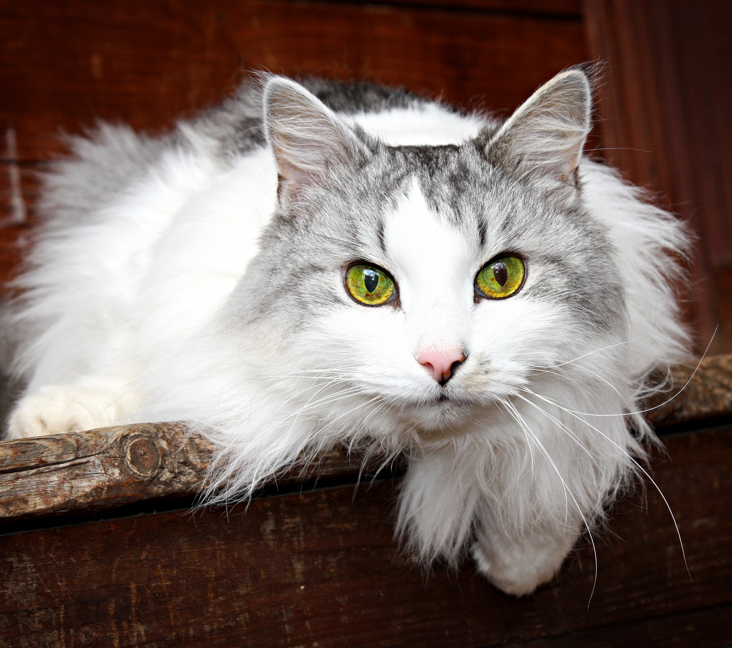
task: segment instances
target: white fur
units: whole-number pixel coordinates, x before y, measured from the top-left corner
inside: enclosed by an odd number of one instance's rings
[[[429,105],[412,108],[391,110],[387,112],[358,114],[352,119],[353,123],[359,124],[368,132],[390,145],[437,145],[460,144],[476,136],[485,123],[480,117],[472,115],[465,116],[450,112],[438,105]]]
[[[21,283],[36,295],[16,321],[47,323],[17,362],[30,386],[9,421],[11,435],[20,437],[145,420],[187,420],[215,440],[219,451],[212,476],[220,498],[247,496],[278,472],[342,442],[394,454],[405,451],[412,459],[400,499],[398,533],[426,561],[440,557],[456,562],[471,541],[479,569],[504,591],[522,596],[553,576],[582,530],[602,518],[604,502],[624,485],[643,449],[627,430],[624,412],[632,411],[648,371],[683,356],[685,336],[668,282],[676,276],[673,254],[685,247],[684,230],[670,216],[644,202],[610,170],[584,159],[578,174],[589,210],[606,227],[619,257],[630,313],[627,325],[603,336],[574,335],[578,325],[563,304],[541,305],[521,297],[473,305],[473,277],[485,260],[479,250],[429,208],[416,183],[387,220],[388,259],[373,258],[399,277],[401,309],[349,307],[329,311],[292,345],[283,345],[276,329],[244,334],[221,325],[225,304],[258,249],[257,240],[277,204],[277,173],[271,151],[262,147],[224,168],[211,154],[211,143],[191,132],[188,152],[176,149],[163,156],[152,172],[97,210],[94,220],[40,241],[34,268]],[[457,144],[475,136],[486,122],[432,106],[353,116],[349,119],[390,144]],[[472,352],[450,382],[460,398],[450,410],[434,404],[440,387],[416,359],[422,350],[466,346]],[[500,235],[488,232],[489,243],[502,252]],[[563,344],[547,345],[559,330],[566,335]],[[525,290],[541,275],[529,273]]]

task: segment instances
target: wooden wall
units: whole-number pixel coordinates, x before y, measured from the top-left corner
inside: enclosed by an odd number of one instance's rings
[[[703,350],[719,324],[712,350],[732,352],[732,65],[732,39],[728,36],[732,21],[732,4],[727,0],[585,0],[583,7],[591,57],[608,62],[600,109],[603,120],[605,157],[624,171],[631,180],[662,194],[662,203],[690,222],[699,239],[693,263],[685,286],[699,334],[699,348]]]
[[[600,96],[601,152],[633,180],[658,193],[665,205],[690,221],[700,239],[685,291],[702,349],[719,323],[714,351],[732,351],[732,224],[731,217],[732,128],[729,118],[732,48],[726,26],[732,23],[732,4],[722,0],[527,0],[414,0],[340,3],[249,0],[214,0],[204,3],[169,0],[87,0],[4,2],[0,17],[0,283],[10,278],[27,246],[37,184],[34,173],[47,160],[63,152],[59,135],[79,132],[100,119],[127,122],[138,128],[157,132],[168,128],[177,115],[188,114],[226,95],[248,72],[264,69],[296,76],[310,74],[343,78],[364,77],[434,95],[465,106],[489,107],[505,115],[558,70],[585,60],[603,60],[606,65]]]
[[[264,69],[291,75],[312,74],[343,78],[363,77],[405,87],[469,106],[487,106],[507,113],[557,71],[588,58],[578,1],[524,0],[474,0],[410,3],[317,2],[214,0],[204,3],[169,0],[76,0],[40,2],[4,2],[0,16],[0,128],[3,135],[0,174],[0,279],[6,279],[16,265],[28,236],[37,184],[33,173],[43,162],[63,152],[58,135],[78,132],[100,119],[125,122],[155,132],[168,128],[177,115],[190,113],[230,93],[248,71]]]

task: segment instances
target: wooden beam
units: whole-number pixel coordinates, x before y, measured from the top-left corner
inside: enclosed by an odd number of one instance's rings
[[[196,495],[202,487],[213,450],[209,442],[179,423],[126,426],[0,442],[0,519],[24,518],[59,513],[100,511],[137,502]],[[695,372],[696,365],[678,366],[674,372],[667,391],[647,405],[649,419],[660,427],[732,415],[732,355],[706,358]],[[302,483],[310,479],[349,476],[356,482],[362,466],[362,456],[349,456],[345,451],[334,451],[320,458],[318,465],[295,468],[278,476],[277,484]],[[377,462],[365,467],[367,471],[377,466]]]
[[[653,453],[653,471],[656,482],[672,506],[673,517],[654,487],[615,506],[610,532],[595,532],[596,556],[586,536],[565,563],[557,578],[527,598],[515,599],[499,592],[477,574],[468,559],[455,571],[438,564],[426,573],[393,540],[393,502],[399,484],[388,481],[257,499],[247,506],[196,512],[168,511],[0,536],[0,643],[9,646],[182,646],[248,646],[393,647],[397,646],[486,648],[496,646],[667,648],[671,646],[706,648],[723,646],[732,634],[732,519],[730,455],[732,451],[732,428],[670,438],[667,453]],[[679,525],[686,554],[685,563],[673,518]]]

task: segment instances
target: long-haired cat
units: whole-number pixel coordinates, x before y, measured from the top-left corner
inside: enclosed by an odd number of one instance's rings
[[[398,502],[397,534],[425,563],[440,558],[454,563],[470,548],[481,572],[506,593],[526,595],[555,574],[583,528],[598,524],[605,504],[626,484],[644,455],[639,439],[653,435],[636,410],[650,372],[685,356],[686,339],[671,286],[679,277],[676,261],[687,249],[686,230],[673,217],[646,202],[612,170],[582,155],[591,122],[591,84],[582,69],[569,69],[546,83],[504,123],[375,85],[311,81],[302,85],[276,75],[245,86],[235,97],[157,139],[135,134],[127,128],[103,125],[92,137],[73,140],[74,159],[62,162],[46,180],[42,208],[47,218],[18,286],[23,289],[11,319],[21,338],[14,369],[28,386],[10,418],[10,436],[21,437],[135,422],[183,420],[210,437],[218,448],[209,483],[212,500],[246,497],[275,474],[338,444],[392,456],[403,452],[409,464]]]

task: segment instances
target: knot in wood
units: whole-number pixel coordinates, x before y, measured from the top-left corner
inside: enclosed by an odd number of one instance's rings
[[[126,462],[131,471],[139,476],[148,478],[154,476],[161,466],[161,453],[159,447],[153,439],[144,435],[135,435],[127,438],[125,445],[125,456]]]
[[[92,641],[95,637],[95,631],[93,626],[89,625],[85,625],[80,629],[79,634],[80,639],[84,643],[88,643]]]

